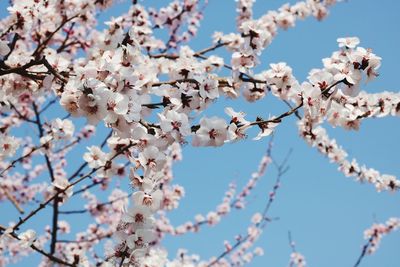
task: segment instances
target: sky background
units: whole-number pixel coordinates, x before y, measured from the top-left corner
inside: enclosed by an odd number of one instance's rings
[[[254,259],[250,266],[288,266],[290,251],[288,239],[288,230],[292,233],[298,251],[305,255],[308,266],[320,267],[353,266],[357,259],[365,242],[363,232],[375,222],[384,222],[392,216],[400,216],[399,193],[393,194],[387,192],[377,193],[373,185],[358,183],[337,171],[337,167],[298,137],[295,117],[283,120],[276,131],[272,156],[279,161],[283,159],[289,150],[294,149],[289,161],[290,170],[285,175],[269,215],[280,219],[269,224],[256,245],[265,249],[265,255]],[[296,27],[280,32],[263,54],[258,72],[269,68],[269,64],[283,61],[292,67],[295,77],[301,82],[305,80],[310,69],[322,67],[322,59],[338,49],[336,39],[340,37],[357,36],[362,40],[360,46],[373,49],[374,53],[383,58],[379,77],[363,89],[374,94],[385,90],[398,92],[399,65],[400,60],[399,1],[352,0],[340,3],[332,8],[329,16],[320,23],[312,17],[296,23]],[[194,218],[197,213],[205,214],[219,204],[230,182],[235,182],[240,189],[255,170],[268,145],[268,138],[258,141],[248,140],[215,148],[194,148],[188,145],[183,148],[183,161],[176,164],[174,170],[176,183],[185,187],[186,193],[178,209],[172,212],[170,217],[173,224],[178,225]],[[400,130],[399,118],[365,119],[358,132],[328,127],[328,132],[348,153],[350,158],[355,158],[361,163],[385,173],[400,176],[399,138]],[[227,240],[233,243],[235,234],[245,234],[253,212],[262,211],[276,176],[276,170],[271,166],[250,196],[247,210],[234,211],[215,227],[202,227],[200,234],[190,234],[180,237],[167,237],[163,244],[169,252],[170,258],[174,256],[178,248],[185,248],[204,259],[220,254],[224,250],[223,241]],[[210,0],[197,37],[190,44],[195,51],[211,44],[211,36],[214,31],[229,33],[235,31],[235,0]],[[249,104],[242,100],[219,100],[206,112],[207,116],[217,115],[223,116],[223,107],[229,106],[247,113],[249,118],[279,114],[287,107],[270,96],[254,104]],[[396,232],[384,237],[378,251],[374,255],[365,257],[360,267],[395,267],[400,265],[400,233]],[[259,1],[254,6],[254,17],[257,18],[269,10],[278,8],[287,1]],[[41,230],[50,220],[51,211],[47,209],[25,226]],[[116,5],[99,18],[104,21],[127,10],[127,2]],[[9,204],[0,212],[0,223],[5,223],[18,216]],[[36,266],[37,256],[11,266]],[[73,227],[83,227],[88,218],[81,215],[73,215],[83,224],[74,223]],[[74,170],[80,156],[78,151],[71,160],[68,168]],[[168,1],[142,1],[147,6],[157,6]],[[99,126],[98,141],[108,134],[103,127]],[[66,209],[80,208],[79,201],[72,201]],[[3,18],[6,1],[0,1]],[[27,134],[32,130],[22,129],[19,135]],[[127,186],[127,179],[120,182],[122,187]],[[215,54],[226,55],[222,50]]]

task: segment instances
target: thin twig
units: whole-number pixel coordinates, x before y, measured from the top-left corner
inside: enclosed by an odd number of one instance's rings
[[[367,250],[373,240],[375,236],[375,235],[376,234],[372,235],[371,236],[367,242],[363,247],[361,253],[353,267],[358,267],[360,264],[362,260],[365,256],[367,252]]]
[[[188,82],[198,84],[200,83],[197,80],[193,79],[178,79],[176,80],[168,81],[153,83],[152,85],[153,87],[157,87],[165,84],[173,85],[179,83]]]
[[[270,210],[271,206],[274,201],[276,194],[277,190],[280,188],[280,184],[281,178],[285,172],[281,170],[287,169],[285,165],[282,165],[286,163],[282,163],[279,165],[277,177],[273,187],[272,191],[269,195],[269,198],[264,209],[262,213],[262,217],[264,219],[259,223],[255,225],[258,229],[264,229],[267,224],[267,223],[271,221],[271,219],[267,217],[268,211]],[[248,240],[251,236],[252,235],[248,234],[245,237],[238,240],[236,242],[229,250],[226,250],[222,253],[216,258],[207,265],[207,267],[213,266],[214,265],[218,263],[221,259],[225,257],[240,246],[242,244]]]
[[[43,56],[42,61],[45,66],[49,71],[51,73],[57,78],[63,82],[63,83],[67,83],[67,81],[64,77],[59,74],[57,70],[54,70],[56,69],[52,67],[50,63],[49,63],[45,57],[44,58]]]
[[[304,103],[303,101],[295,107],[291,109],[272,119],[266,120],[262,120],[251,122],[250,125],[256,125],[270,123],[277,123],[281,122],[282,119],[291,115],[294,113],[304,105]],[[321,90],[321,94],[325,94],[326,93],[335,86],[343,82],[345,80],[340,80],[338,81],[337,81],[327,88],[322,91]]]
[[[127,195],[122,197],[119,197],[113,200],[97,204],[96,207],[96,209],[100,209],[105,206],[109,205],[121,200],[128,198],[133,194],[131,193]],[[85,213],[91,210],[92,209],[86,208],[88,209],[77,210],[65,211],[61,211],[58,213],[63,214],[80,214]]]
[[[16,163],[21,162],[26,158],[33,154],[36,151],[48,145],[48,144],[50,141],[43,144],[43,145],[31,148],[30,152],[12,161],[5,169],[0,172],[0,177],[5,177],[3,176],[5,172],[14,167]]]
[[[36,56],[40,54],[45,48],[50,41],[54,35],[56,33],[67,23],[73,19],[81,15],[79,14],[77,14],[73,16],[69,18],[68,18],[61,23],[53,32],[51,32],[43,42],[39,44],[33,53],[32,56]]]
[[[68,40],[72,31],[73,27],[75,26],[75,22],[72,22],[70,27],[69,28],[63,41],[59,48],[56,49],[57,53],[59,53],[63,51],[68,45],[66,45],[66,43]]]
[[[24,213],[24,211],[21,207],[18,202],[12,194],[10,194],[10,193],[7,189],[3,188],[2,190],[6,196],[15,207],[21,215],[22,214]]]
[[[76,244],[83,243],[90,243],[95,241],[99,241],[99,240],[107,238],[111,238],[114,233],[114,231],[111,231],[107,233],[100,236],[88,239],[78,240],[58,240],[57,243],[78,243]]]
[[[229,42],[218,42],[216,44],[198,51],[194,53],[193,57],[194,56],[196,57],[203,58],[199,56],[201,56],[220,47],[224,46],[229,44]],[[159,54],[155,55],[150,55],[151,58],[163,58],[172,59],[176,59],[180,56],[173,54]]]
[[[35,125],[36,121],[30,119],[23,115],[22,114],[14,105],[10,103],[10,107],[15,111],[19,118],[31,123],[34,123]]]
[[[289,231],[288,230],[288,235],[289,245],[291,248],[292,252],[296,252],[296,248],[295,243],[292,238],[291,232]]]
[[[43,113],[45,111],[52,105],[57,102],[58,98],[57,97],[53,99],[46,104],[39,112],[39,114]]]

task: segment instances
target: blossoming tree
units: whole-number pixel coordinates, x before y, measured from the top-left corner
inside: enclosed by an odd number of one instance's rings
[[[288,168],[285,160],[281,165],[271,159],[272,143],[245,187],[238,190],[232,183],[219,206],[214,210],[176,227],[168,220],[168,212],[176,208],[184,194],[184,188],[173,183],[172,165],[182,159],[181,147],[185,145],[218,147],[235,142],[249,142],[248,137],[257,141],[273,134],[288,117],[296,116],[299,135],[311,147],[315,147],[345,175],[375,187],[377,191],[398,191],[400,183],[395,176],[382,173],[349,158],[345,150],[327,134],[326,125],[357,131],[363,119],[400,115],[400,94],[395,92],[368,93],[362,89],[364,85],[377,77],[382,58],[361,46],[358,37],[337,38],[338,49],[322,61],[322,65],[310,70],[306,82],[296,79],[290,66],[283,62],[272,63],[262,71],[256,71],[261,64],[261,54],[271,43],[279,31],[295,26],[296,21],[314,17],[322,21],[337,0],[306,0],[271,11],[257,18],[253,16],[253,0],[237,0],[236,33],[215,32],[210,46],[194,51],[187,44],[196,34],[208,1],[190,0],[176,0],[159,9],[149,7],[139,1],[132,1],[128,11],[107,22],[104,30],[96,29],[97,15],[114,5],[112,0],[12,1],[8,9],[9,15],[0,21],[0,102],[1,106],[0,173],[0,202],[13,204],[20,216],[9,222],[0,221],[0,267],[32,253],[42,254],[41,266],[240,266],[250,262],[254,256],[263,254],[262,248],[253,246],[267,224],[274,220],[268,212],[280,187],[280,180]],[[166,235],[183,235],[220,222],[232,209],[245,209],[248,197],[270,163],[277,165],[278,175],[262,211],[254,214],[246,232],[230,243],[225,241],[225,249],[208,260],[181,251],[174,259],[160,243]],[[245,99],[253,104],[267,96],[276,98],[286,106],[286,111],[266,116],[250,117],[241,111],[226,106],[225,117],[203,115],[220,98]],[[367,254],[375,251],[382,236],[400,228],[400,218],[391,218],[384,224],[376,224],[365,232],[367,241],[356,264]],[[79,232],[60,216],[89,213],[93,220]],[[305,257],[299,253],[290,237],[290,266],[305,266]],[[52,215],[41,228],[31,228],[29,223],[48,209]],[[78,211],[63,208],[80,198]],[[71,241],[59,237],[72,231],[76,236]],[[96,193],[99,187],[109,200],[103,202]],[[119,184],[130,182],[131,188],[125,191]],[[29,129],[29,136],[20,136],[21,129]],[[102,141],[93,137],[104,134]],[[251,129],[257,129],[258,133],[252,136]],[[75,165],[70,173],[66,166]],[[98,252],[102,244],[106,251]],[[229,56],[218,56],[221,51]],[[81,146],[88,148],[82,153]]]

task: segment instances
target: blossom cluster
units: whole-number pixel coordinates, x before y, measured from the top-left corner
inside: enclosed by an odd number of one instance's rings
[[[238,3],[238,10],[239,12],[237,22],[239,32],[241,36],[238,42],[232,57],[232,66],[234,71],[246,72],[255,66],[259,64],[259,56],[263,50],[270,45],[273,39],[277,35],[278,28],[287,29],[295,26],[295,21],[299,19],[304,19],[309,16],[313,16],[320,20],[324,18],[328,13],[327,8],[335,3],[335,0],[314,1],[312,0],[299,2],[293,5],[285,4],[276,11],[270,11],[258,19],[252,19],[252,6],[254,1],[240,0]],[[227,38],[223,41],[230,41],[230,37]]]
[[[390,233],[399,229],[400,227],[400,219],[398,218],[394,218],[394,217],[387,220],[386,223],[377,224],[373,224],[369,229],[365,230],[364,235],[364,239],[368,240],[367,249],[368,250],[366,250],[368,254],[373,254],[378,248],[382,237]]]
[[[292,252],[290,256],[290,266],[303,267],[307,266],[306,265],[306,262],[304,256],[301,254],[297,252]]]

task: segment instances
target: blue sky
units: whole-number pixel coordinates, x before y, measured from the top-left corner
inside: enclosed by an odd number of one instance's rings
[[[254,260],[249,266],[288,266],[290,251],[287,235],[290,230],[298,250],[306,256],[308,266],[334,267],[339,266],[353,266],[364,244],[363,231],[376,221],[383,222],[392,216],[400,216],[399,194],[379,193],[370,185],[357,183],[337,171],[337,166],[332,164],[314,149],[309,147],[298,137],[295,118],[288,118],[277,128],[272,156],[281,161],[289,150],[294,149],[289,161],[290,170],[284,177],[269,216],[281,218],[268,225],[257,244],[265,249],[265,255]],[[330,56],[337,48],[336,38],[357,35],[361,40],[361,46],[373,49],[375,53],[383,58],[379,78],[364,88],[369,92],[399,91],[398,74],[400,32],[399,1],[387,0],[378,1],[364,0],[354,0],[340,3],[333,7],[329,16],[321,23],[312,18],[298,22],[295,28],[279,32],[277,37],[261,56],[262,63],[257,70],[264,70],[272,63],[283,61],[288,63],[299,81],[305,80],[309,69],[322,67],[321,59]],[[186,195],[177,210],[171,212],[171,221],[176,225],[192,219],[198,213],[205,213],[219,204],[230,182],[234,180],[240,189],[255,169],[267,146],[268,139],[253,142],[250,138],[242,142],[227,145],[221,148],[193,148],[189,145],[184,147],[183,154],[184,160],[175,166],[175,182],[185,187]],[[400,159],[398,155],[400,130],[398,118],[366,119],[358,132],[328,128],[329,134],[355,158],[361,163],[385,173],[400,176]],[[247,210],[234,211],[217,226],[212,228],[204,227],[199,234],[191,234],[181,237],[167,237],[164,243],[172,258],[178,248],[187,248],[190,252],[205,258],[222,253],[224,239],[233,242],[235,235],[245,233],[252,214],[262,210],[276,175],[274,168],[270,168],[250,197]],[[210,36],[214,31],[231,32],[235,29],[235,0],[210,0],[198,36],[189,44],[196,50],[209,46],[211,42]],[[218,100],[206,114],[223,116],[223,108],[227,105],[246,112],[250,118],[260,115],[279,114],[287,108],[270,96],[253,105],[241,100]],[[380,266],[393,267],[400,265],[400,233],[394,233],[383,238],[379,249],[375,254],[364,259],[361,266],[366,267]],[[259,1],[255,5],[255,18],[271,9],[276,9],[287,1]],[[45,211],[31,223],[40,230],[49,221],[50,211]],[[121,3],[102,15],[102,20],[126,10],[126,3]],[[6,221],[17,217],[11,206],[6,208]],[[145,6],[158,5],[167,1],[143,0]],[[77,201],[69,204],[69,208],[79,207]],[[105,130],[100,130],[98,136],[106,136]],[[26,261],[14,266],[27,266]],[[88,218],[76,217],[83,221]]]

